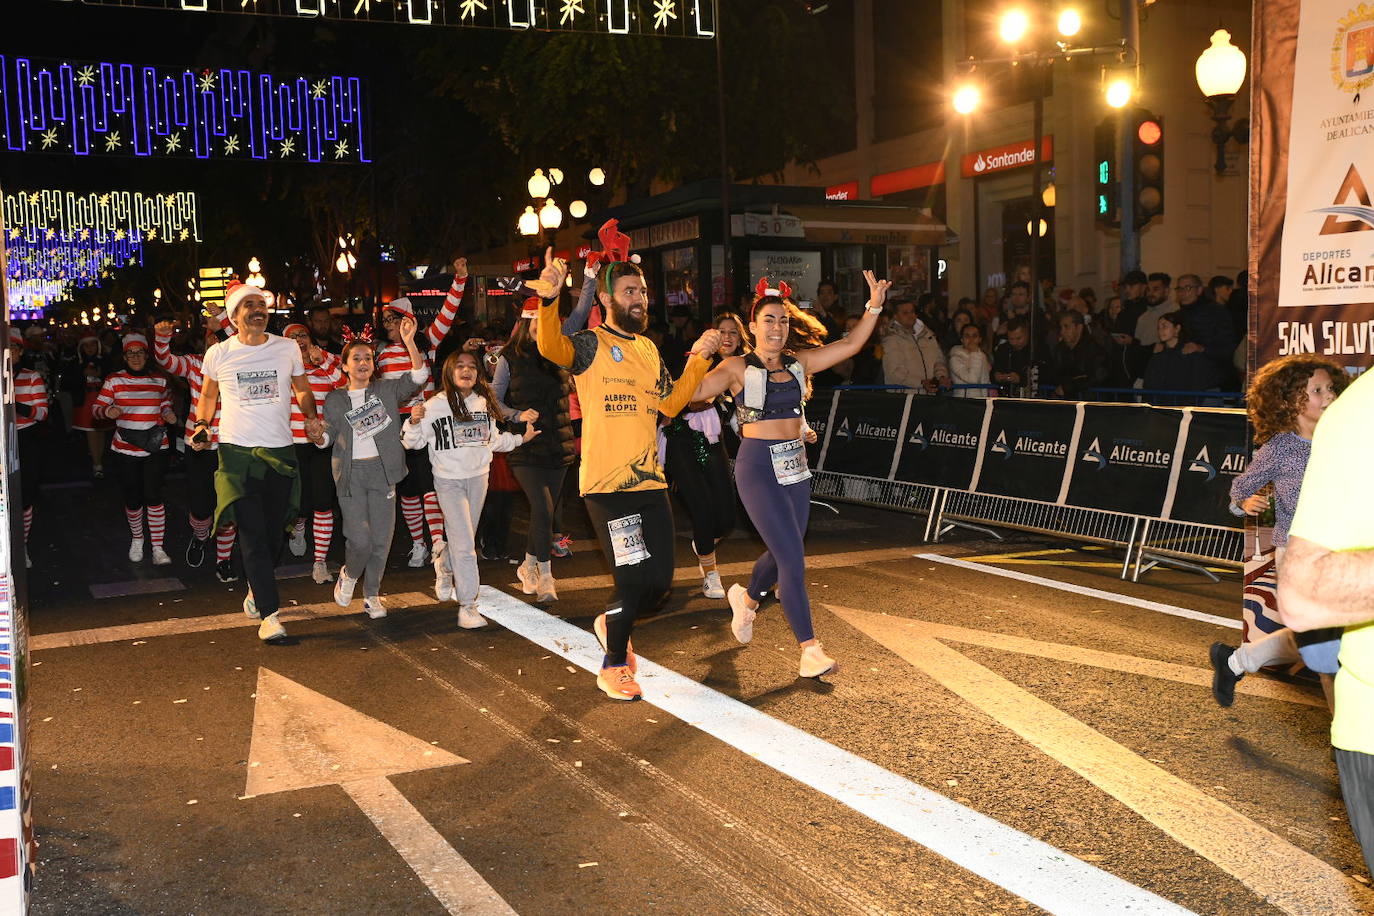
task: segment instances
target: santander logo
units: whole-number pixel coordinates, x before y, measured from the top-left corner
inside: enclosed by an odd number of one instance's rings
[[[980,173],[986,170],[987,166],[987,163],[984,157],[980,154],[973,165],[973,170]]]

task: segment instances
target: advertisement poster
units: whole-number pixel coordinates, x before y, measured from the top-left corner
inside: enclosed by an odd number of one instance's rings
[[[1010,399],[994,399],[980,460],[973,484],[977,492],[1053,503],[1058,502],[1073,442],[1077,416],[1077,404],[1039,401],[1014,401]]]
[[[819,470],[837,469],[848,475],[889,479],[907,400],[913,395],[880,391],[846,391],[840,393],[825,447],[821,455]]]
[[[984,424],[993,404],[993,400],[914,396],[903,433],[903,444],[895,479],[907,482],[961,490],[969,489],[976,464]]]
[[[1071,478],[1065,502],[1070,505],[1155,517],[1162,511],[1178,443],[1181,411],[1136,405],[1108,405],[1086,404],[1079,441],[1071,466]]]
[[[1170,501],[1166,502],[1164,517],[1174,520],[1236,528],[1239,520],[1229,511],[1231,483],[1248,465],[1248,434],[1243,414],[1236,411],[1189,410],[1188,428],[1179,462],[1177,484]]]

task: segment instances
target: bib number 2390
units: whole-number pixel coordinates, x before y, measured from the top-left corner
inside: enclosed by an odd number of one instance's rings
[[[781,485],[785,486],[808,480],[811,476],[807,462],[805,449],[801,438],[771,445],[769,449],[776,480]]]
[[[645,541],[642,529],[642,518],[639,513],[608,521],[608,526],[615,566],[635,565],[650,557]]]

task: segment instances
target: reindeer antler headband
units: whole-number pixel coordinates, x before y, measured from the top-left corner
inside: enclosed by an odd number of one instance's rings
[[[370,345],[375,343],[373,336],[373,329],[371,324],[365,324],[360,333],[356,335],[349,326],[345,325],[341,331],[341,336],[345,346],[355,342],[365,343]]]
[[[609,283],[609,267],[617,262],[640,263],[640,257],[636,254],[632,255],[629,250],[631,242],[630,237],[619,230],[617,219],[610,219],[600,229],[598,233],[602,246],[602,251],[588,253],[585,269],[589,277],[595,275],[597,266],[603,264],[601,286],[608,294],[612,292]]]
[[[769,280],[765,277],[759,280],[755,290],[755,297],[756,301],[766,297],[777,297],[789,300],[792,296],[792,291],[789,285],[784,281],[779,282],[776,288],[772,287]]]

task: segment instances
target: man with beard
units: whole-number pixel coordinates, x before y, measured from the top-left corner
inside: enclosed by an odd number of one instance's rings
[[[342,343],[334,332],[334,318],[330,307],[320,302],[308,308],[307,321],[310,336],[314,346],[325,352],[337,355],[341,350]]]
[[[271,645],[289,642],[278,616],[279,599],[274,568],[289,522],[296,517],[300,494],[300,480],[291,427],[293,389],[311,442],[322,441],[322,425],[297,343],[266,332],[273,294],[244,284],[232,284],[226,292],[225,305],[229,321],[238,329],[236,335],[212,346],[204,358],[202,394],[197,406],[193,449],[209,449],[209,428],[219,406],[219,462],[215,477],[217,500],[215,528],[233,520],[238,527],[244,571],[250,590],[242,605],[247,616],[262,620],[258,637]]]
[[[1137,320],[1134,336],[1138,343],[1150,347],[1159,342],[1158,320],[1176,309],[1171,299],[1170,285],[1173,279],[1168,273],[1155,272],[1148,275],[1146,298],[1148,306]]]
[[[637,664],[629,638],[637,615],[654,607],[670,590],[674,568],[674,524],[657,447],[657,415],[674,417],[685,407],[710,366],[707,358],[719,348],[720,334],[713,328],[703,333],[693,345],[680,378],[674,382],[655,347],[643,334],[647,324],[647,298],[644,276],[629,254],[629,240],[611,219],[599,230],[604,250],[587,258],[589,271],[601,263],[597,296],[607,318],[600,326],[566,337],[561,328],[557,301],[566,273],[566,263],[547,253],[544,272],[534,286],[541,298],[537,335],[538,350],[546,359],[569,370],[574,377],[584,422],[580,489],[604,553],[612,567],[615,588],[605,613],[596,618],[593,629],[605,653],[596,684],[613,700],[637,700],[643,694],[635,679]]]

